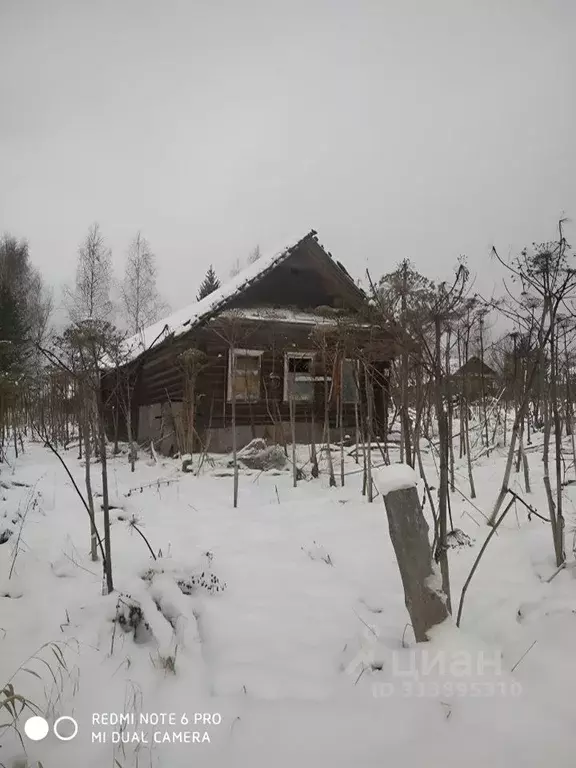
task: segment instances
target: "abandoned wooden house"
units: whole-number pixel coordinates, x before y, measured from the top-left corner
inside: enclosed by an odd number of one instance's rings
[[[388,366],[394,350],[390,333],[367,320],[368,299],[342,266],[319,243],[314,229],[278,252],[260,257],[229,282],[200,301],[151,326],[129,341],[131,361],[124,369],[104,376],[109,428],[127,439],[126,414],[130,414],[133,437],[140,443],[152,442],[162,454],[185,453],[203,448],[213,451],[231,451],[233,423],[238,448],[259,436],[275,442],[289,441],[294,428],[297,442],[309,442],[313,429],[315,440],[322,441],[325,421],[352,436],[363,414],[371,413],[375,434],[380,434],[385,420]],[[119,395],[125,388],[122,382],[128,380],[127,395]]]

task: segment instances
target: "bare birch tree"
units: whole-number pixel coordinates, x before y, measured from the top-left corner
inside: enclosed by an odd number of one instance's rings
[[[89,319],[102,321],[110,319],[113,308],[110,298],[110,293],[112,282],[112,261],[111,252],[106,245],[98,223],[94,223],[90,228],[78,251],[78,257],[75,283],[73,287],[66,287],[65,292],[66,304],[70,318],[75,324]]]
[[[158,320],[168,309],[167,305],[162,299],[157,288],[157,273],[154,255],[147,241],[139,231],[130,244],[126,255],[125,272],[121,287],[121,296],[122,314],[128,326],[129,332],[134,335],[140,334],[144,328]]]

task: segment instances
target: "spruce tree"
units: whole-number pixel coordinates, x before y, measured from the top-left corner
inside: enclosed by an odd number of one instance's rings
[[[6,234],[0,241],[0,372],[4,375],[18,375],[30,346],[32,333],[31,300],[31,282],[33,275],[33,269],[29,263],[28,244],[24,241],[19,242],[14,238]]]
[[[201,300],[220,287],[220,282],[215,273],[211,264],[208,269],[205,277],[200,286],[197,296],[197,301]]]

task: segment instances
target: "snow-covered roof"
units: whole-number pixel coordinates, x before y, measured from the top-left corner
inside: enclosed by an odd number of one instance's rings
[[[302,311],[297,309],[269,307],[251,307],[249,308],[236,308],[222,311],[219,316],[225,318],[241,318],[247,320],[270,322],[283,322],[298,325],[308,325],[312,326],[321,325],[333,325],[338,323],[339,313],[330,314],[326,314]],[[353,325],[357,327],[369,328],[371,324],[358,322]]]
[[[170,337],[177,337],[190,331],[194,326],[220,310],[233,298],[282,262],[305,240],[316,235],[315,230],[310,230],[304,235],[292,240],[281,249],[268,252],[242,270],[228,282],[204,298],[182,309],[144,329],[141,333],[129,338],[126,342],[128,356],[134,359],[144,351],[156,346]]]

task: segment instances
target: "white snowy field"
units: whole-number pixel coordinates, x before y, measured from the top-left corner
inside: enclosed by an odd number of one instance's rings
[[[75,717],[79,727],[77,738],[62,742],[52,733],[39,743],[22,736],[30,767],[41,761],[44,768],[158,766],[165,768],[191,766],[372,766],[425,764],[435,766],[567,766],[573,764],[573,683],[576,679],[576,583],[569,567],[547,584],[555,570],[550,526],[517,506],[493,538],[467,593],[460,631],[452,624],[440,627],[424,650],[414,647],[381,495],[371,505],[361,494],[362,475],[349,457],[345,487],[329,488],[327,476],[301,481],[294,490],[290,472],[241,472],[239,508],[232,508],[232,477],[222,457],[198,477],[180,472],[178,461],[163,460],[152,466],[144,455],[131,475],[124,455],[110,461],[115,593],[102,597],[101,563],[90,562],[88,517],[61,465],[45,448],[31,443],[23,456],[0,469],[0,548],[0,683],[11,681],[17,693],[29,698],[52,725],[59,716]],[[489,530],[481,513],[489,514],[503,472],[502,451],[475,464],[477,498],[472,505],[457,493],[452,495],[453,525],[472,537],[474,544],[449,551],[455,611],[463,582]],[[527,497],[516,474],[513,486],[546,517],[540,453],[530,454],[533,492]],[[12,768],[25,752],[13,730],[0,731],[0,763]],[[126,633],[114,620],[121,610],[127,617],[131,596],[141,603],[148,628]],[[106,715],[130,714],[122,729],[130,744],[110,743],[120,726],[107,725]],[[573,488],[566,487],[567,548],[572,561]],[[73,449],[62,454],[82,490],[84,469]],[[172,714],[176,724],[141,725],[140,718]],[[157,557],[154,561],[142,537],[127,524],[133,514]],[[468,496],[465,465],[458,463],[456,484]],[[429,457],[429,481],[435,485],[434,462]],[[222,590],[206,589],[197,582],[225,586]]]

